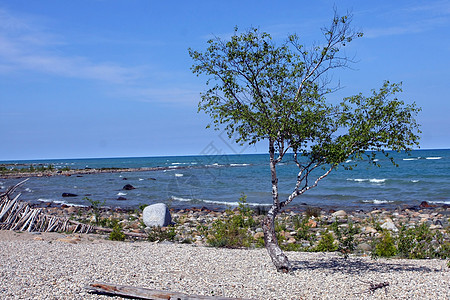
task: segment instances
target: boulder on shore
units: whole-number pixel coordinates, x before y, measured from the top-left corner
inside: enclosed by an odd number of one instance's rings
[[[170,225],[172,221],[171,215],[168,208],[166,204],[162,203],[158,203],[156,204],[150,205],[144,208],[143,213],[143,220],[144,224],[148,227],[156,227],[154,226],[164,227]]]

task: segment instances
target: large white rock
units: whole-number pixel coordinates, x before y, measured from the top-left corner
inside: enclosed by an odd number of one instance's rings
[[[333,213],[332,212],[332,217],[343,217],[347,216],[347,213],[343,210],[339,210],[337,211]]]
[[[389,230],[396,232],[398,232],[398,228],[395,225],[393,221],[389,218],[387,218],[384,223],[379,226],[384,229]]]
[[[168,226],[172,221],[171,215],[168,208],[166,204],[162,203],[158,203],[156,204],[150,205],[144,208],[143,213],[143,221],[146,226],[151,227],[159,226],[162,227]]]

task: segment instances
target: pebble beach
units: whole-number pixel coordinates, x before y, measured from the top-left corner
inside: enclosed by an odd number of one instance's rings
[[[111,297],[88,293],[84,286],[94,282],[101,282],[127,285],[199,295],[209,295],[253,299],[450,299],[450,271],[445,260],[432,260],[372,259],[365,257],[351,257],[347,259],[332,253],[318,253],[288,252],[288,256],[295,267],[291,274],[277,273],[264,249],[221,249],[169,243],[129,242],[118,242],[108,241],[96,234],[77,234],[45,233],[37,234],[0,231],[1,262],[0,271],[0,299],[110,299]],[[369,292],[370,283],[377,284],[388,281],[389,286]]]

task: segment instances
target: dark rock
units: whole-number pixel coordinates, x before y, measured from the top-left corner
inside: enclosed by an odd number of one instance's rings
[[[123,200],[127,200],[127,198],[121,196],[117,198],[117,200],[122,201]]]
[[[126,184],[123,188],[123,190],[132,190],[136,188],[130,184]]]
[[[148,180],[156,180],[156,178],[148,178]]]
[[[121,179],[123,180],[127,180],[129,179],[125,177],[123,178]]]
[[[433,206],[431,205],[426,201],[422,201],[420,205],[418,206],[421,208],[429,208]]]
[[[62,193],[62,197],[77,197],[78,195],[77,194],[69,193]]]

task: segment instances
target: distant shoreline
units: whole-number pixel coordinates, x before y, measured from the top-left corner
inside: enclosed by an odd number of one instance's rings
[[[185,169],[189,167],[180,167],[152,167],[130,168],[104,168],[100,169],[90,168],[83,169],[59,170],[49,171],[27,172],[13,172],[1,174],[0,177],[2,179],[14,179],[32,177],[44,177],[61,176],[84,175],[90,174],[111,173],[134,172],[157,171],[166,170],[181,169]]]

